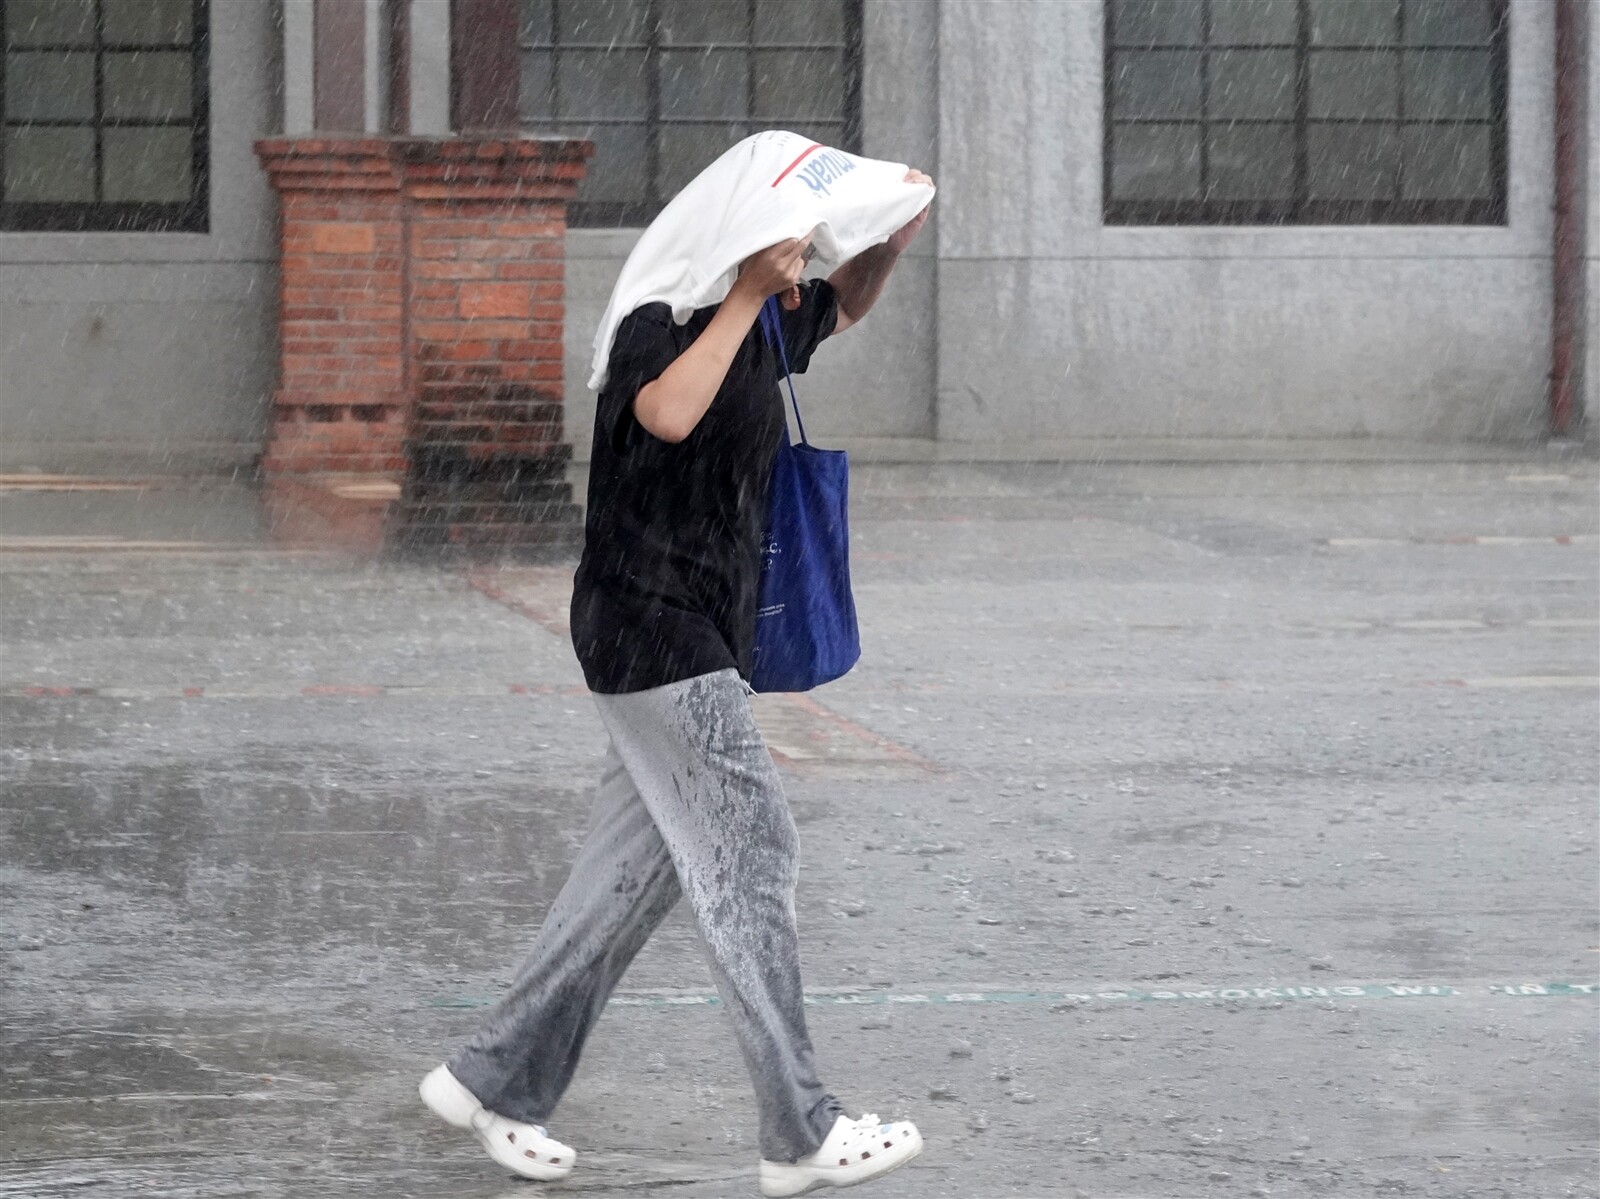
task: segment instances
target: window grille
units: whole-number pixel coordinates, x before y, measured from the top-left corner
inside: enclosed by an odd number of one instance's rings
[[[1104,216],[1109,224],[1500,224],[1506,220],[1507,10],[1506,0],[1107,0],[1105,49]]]
[[[82,230],[205,231],[208,224],[207,0],[0,0],[0,230]]]
[[[597,148],[569,218],[576,225],[624,226],[646,224],[683,185],[735,141],[765,128],[786,128],[848,150],[860,147],[861,0],[523,0],[519,43],[521,59],[520,113],[523,126],[531,132],[588,138]]]

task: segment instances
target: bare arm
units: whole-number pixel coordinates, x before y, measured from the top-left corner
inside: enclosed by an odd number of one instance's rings
[[[868,249],[839,267],[828,279],[836,292],[838,311],[834,334],[843,332],[864,317],[882,293],[899,257],[886,243]]]
[[[789,239],[746,260],[732,289],[704,331],[659,377],[641,389],[633,402],[634,416],[649,433],[663,441],[677,444],[689,436],[709,409],[738,350],[768,296],[790,289],[803,273],[803,241]]]
[[[835,290],[838,304],[838,318],[833,333],[842,332],[861,320],[881,295],[900,255],[915,237],[927,220],[931,206],[925,208],[886,242],[865,251],[840,266],[828,279]],[[932,185],[932,179],[919,170],[911,169],[907,173],[905,181]]]

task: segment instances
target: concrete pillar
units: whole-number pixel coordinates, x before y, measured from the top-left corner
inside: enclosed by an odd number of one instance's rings
[[[313,0],[282,0],[283,66],[283,132],[289,136],[301,136],[311,132],[315,124],[315,110],[313,94],[315,13]]]
[[[363,36],[363,130],[370,133],[392,131],[389,125],[388,89],[392,86],[388,16],[385,0],[364,0]]]
[[[391,0],[398,4],[409,4],[408,19],[408,133],[420,136],[447,136],[452,132],[450,99],[451,41],[451,6],[448,0]]]

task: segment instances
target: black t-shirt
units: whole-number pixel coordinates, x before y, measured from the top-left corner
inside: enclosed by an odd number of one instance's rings
[[[634,417],[633,403],[640,389],[661,375],[709,324],[717,308],[698,309],[683,326],[674,325],[668,304],[652,303],[635,310],[620,325],[611,352],[607,382],[599,397],[590,467],[584,553],[576,575],[570,620],[574,646],[590,689],[602,695],[641,691],[734,666],[747,679],[751,664],[760,562],[772,463],[786,425],[777,350],[765,344],[757,321],[738,350],[721,387],[700,423],[682,443],[671,444],[649,434]],[[802,284],[799,309],[781,312],[781,328],[791,370],[804,373],[814,348],[833,331],[838,316],[834,290],[825,280]]]

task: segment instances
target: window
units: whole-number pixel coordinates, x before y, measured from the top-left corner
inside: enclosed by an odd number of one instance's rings
[[[647,223],[684,184],[737,140],[765,128],[786,128],[845,149],[859,147],[860,0],[522,0],[520,118],[529,131],[589,138],[597,147],[570,217],[575,225],[631,225]]]
[[[206,0],[0,0],[0,230],[203,230],[207,229]]]
[[[1108,224],[1498,224],[1506,220],[1506,0],[1106,0],[1104,212]]]

